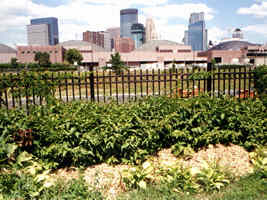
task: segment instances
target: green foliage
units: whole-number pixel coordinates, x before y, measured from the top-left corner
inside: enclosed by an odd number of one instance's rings
[[[223,187],[224,187],[230,183],[230,177],[228,177],[228,174],[220,168],[218,164],[214,161],[215,162],[206,163],[206,166],[200,170],[201,171],[196,174],[196,180],[198,184],[199,184],[203,191],[211,192],[214,191],[218,191]]]
[[[260,98],[263,102],[266,107],[267,105],[267,66],[265,65],[258,67],[254,70],[255,85],[255,89],[256,89],[258,94]]]
[[[177,192],[174,188],[169,186],[168,184],[148,185],[146,189],[141,189],[133,190],[129,192],[123,194],[117,199],[122,200],[130,199],[133,200],[160,200],[164,199],[165,200],[196,200],[200,199],[213,200],[258,200],[267,199],[267,192],[266,194],[267,183],[266,179],[262,179],[258,174],[253,174],[243,177],[239,180],[235,182],[230,184],[221,190],[217,192],[215,191],[211,193],[209,191],[208,193],[204,192],[195,194],[190,194],[187,192],[181,191]]]
[[[69,63],[74,64],[76,61],[79,64],[81,64],[81,62],[83,59],[83,57],[80,52],[76,49],[68,49],[66,53],[65,54],[65,61],[66,59]]]
[[[17,99],[20,97],[26,97],[24,96],[32,97],[33,95],[38,96],[41,98],[43,98],[47,101],[50,99],[53,93],[55,86],[57,82],[52,80],[51,75],[48,73],[38,73],[22,71],[20,74],[14,74],[16,75],[11,74],[7,75],[3,74],[0,78],[1,79],[0,86],[0,91],[3,91],[10,88],[10,87],[14,88],[11,91],[11,92],[14,98]]]
[[[18,59],[13,57],[12,59],[11,57],[11,65],[16,68],[18,67],[18,61],[17,63]]]
[[[127,188],[130,189],[134,189],[139,188],[146,189],[147,184],[152,182],[154,178],[153,175],[155,169],[151,162],[147,161],[140,166],[135,168],[131,168],[130,170],[125,170],[123,174],[123,180],[126,185]]]
[[[267,178],[267,147],[258,147],[254,152],[250,153],[250,157],[253,164],[257,173],[259,173],[263,178]]]
[[[109,62],[111,63],[111,67],[106,67],[106,69],[110,69],[109,68],[114,71],[117,75],[120,75],[123,70],[124,69],[126,68],[124,63],[121,59],[121,57],[119,53],[120,52],[116,52],[116,53],[111,55],[111,58]]]
[[[49,53],[45,52],[36,52],[34,57],[34,61],[38,62],[39,66],[45,67],[49,67],[51,63],[50,62],[50,57]]]
[[[26,63],[28,64],[21,63],[17,63],[17,65],[14,65],[10,63],[1,63],[0,66],[0,72],[11,71],[22,71],[20,70],[35,71],[39,72],[46,71],[74,71],[78,69],[76,68],[78,67],[67,64],[61,63],[54,63],[47,66],[42,66],[37,63]]]
[[[185,192],[190,193],[192,194],[197,192],[200,186],[196,183],[194,176],[192,174],[190,169],[189,168],[185,168],[181,166],[179,166],[177,167],[171,168],[166,172],[165,179],[163,182],[164,183],[170,188],[171,188],[176,192]]]
[[[259,145],[266,145],[267,140],[266,135],[267,130],[266,109],[259,100],[250,100],[239,101],[235,99],[202,97],[190,99],[171,99],[163,97],[155,97],[139,101],[119,105],[115,103],[105,104],[74,102],[66,104],[61,102],[53,101],[53,104],[42,106],[34,106],[28,116],[21,110],[0,110],[0,136],[4,132],[8,135],[12,136],[20,131],[32,130],[33,144],[27,147],[20,147],[47,163],[54,168],[72,165],[77,166],[86,166],[102,162],[115,163],[133,163],[137,164],[145,160],[147,156],[152,154],[163,148],[174,146],[172,150],[178,154],[186,154],[192,150],[196,151],[211,144],[227,144],[231,143],[243,146],[248,150],[252,150]],[[48,94],[50,90],[46,90],[44,82],[43,93]],[[184,147],[191,147],[190,151]]]
[[[10,162],[14,161],[15,159],[15,152],[17,148],[17,145],[13,143],[9,143],[10,137],[8,136],[4,133],[3,132],[1,136],[0,134],[0,172],[2,167],[3,168],[4,168],[9,166]]]
[[[35,177],[29,174],[11,172],[13,173],[4,173],[0,174],[0,199],[16,199],[55,199],[59,200],[76,199],[86,199],[90,200],[92,199],[99,200],[103,199],[101,193],[96,191],[90,191],[83,178],[75,179],[68,182],[64,182],[63,180],[57,180],[52,186],[48,187],[43,187],[42,183],[37,181]]]

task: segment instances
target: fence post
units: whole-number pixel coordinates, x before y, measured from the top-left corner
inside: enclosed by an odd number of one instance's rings
[[[94,102],[95,100],[94,84],[94,75],[93,66],[90,66],[89,69],[90,73],[89,77],[90,87],[90,91],[91,101]]]
[[[207,79],[207,92],[210,93],[211,91],[212,85],[212,81],[211,74],[210,74]],[[208,63],[207,68],[207,72],[209,72],[207,73],[212,72],[212,63]]]

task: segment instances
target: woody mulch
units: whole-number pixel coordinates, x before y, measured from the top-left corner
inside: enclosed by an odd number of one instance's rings
[[[249,153],[243,148],[239,146],[233,144],[226,146],[218,144],[219,145],[211,145],[193,154],[191,159],[186,160],[175,157],[171,152],[171,149],[164,149],[160,151],[156,155],[152,157],[153,162],[155,162],[161,166],[166,166],[175,167],[179,163],[186,167],[202,168],[204,162],[217,162],[219,166],[225,168],[236,176],[242,176],[247,174],[253,171],[253,168],[250,162]],[[133,167],[129,165],[116,165],[114,166],[104,163],[102,164],[96,165],[88,167],[84,172],[84,178],[87,183],[93,187],[90,188],[100,190],[107,199],[115,199],[117,195],[124,191],[125,187],[122,181],[122,171]],[[56,176],[68,180],[72,178],[79,178],[79,171],[74,169],[61,169],[56,172]]]

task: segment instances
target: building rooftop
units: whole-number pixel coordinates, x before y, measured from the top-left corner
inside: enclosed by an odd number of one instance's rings
[[[170,46],[174,45],[173,46],[181,45],[185,46],[184,45],[173,41],[165,40],[151,40],[147,42],[138,48],[134,50],[137,51],[156,51],[157,47],[160,46]]]
[[[16,53],[16,50],[6,45],[2,44],[0,44],[0,53]]]
[[[240,50],[240,49],[245,47],[248,46],[258,46],[258,44],[255,44],[244,41],[238,40],[234,40],[230,41],[222,42],[217,45],[212,47],[213,48],[208,49],[208,51],[217,50]]]
[[[70,41],[66,41],[59,44],[64,47],[75,47],[75,46],[79,47],[83,47],[87,46],[88,47],[93,47],[91,48],[95,51],[102,52],[107,52],[107,50],[99,46],[86,41],[78,40],[68,40]]]

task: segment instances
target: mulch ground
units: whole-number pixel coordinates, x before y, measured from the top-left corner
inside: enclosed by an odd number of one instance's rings
[[[181,164],[186,167],[202,168],[205,163],[215,162],[221,167],[228,170],[236,176],[242,176],[252,172],[253,168],[250,162],[249,153],[243,148],[239,146],[232,144],[228,146],[224,146],[219,144],[220,145],[209,145],[209,147],[201,150],[193,154],[191,159],[183,159],[175,157],[171,152],[171,149],[164,149],[158,152],[157,155],[150,157],[157,166],[164,167],[168,166],[173,167]],[[102,164],[96,165],[88,167],[84,172],[84,176],[85,180],[88,184],[92,186],[92,189],[98,189],[109,199],[115,199],[117,195],[125,191],[125,187],[122,181],[122,175],[123,170],[129,169],[133,166],[127,165],[118,165],[114,166],[104,163]],[[69,180],[73,178],[78,178],[80,173],[78,169],[59,169],[54,175],[65,180]]]

